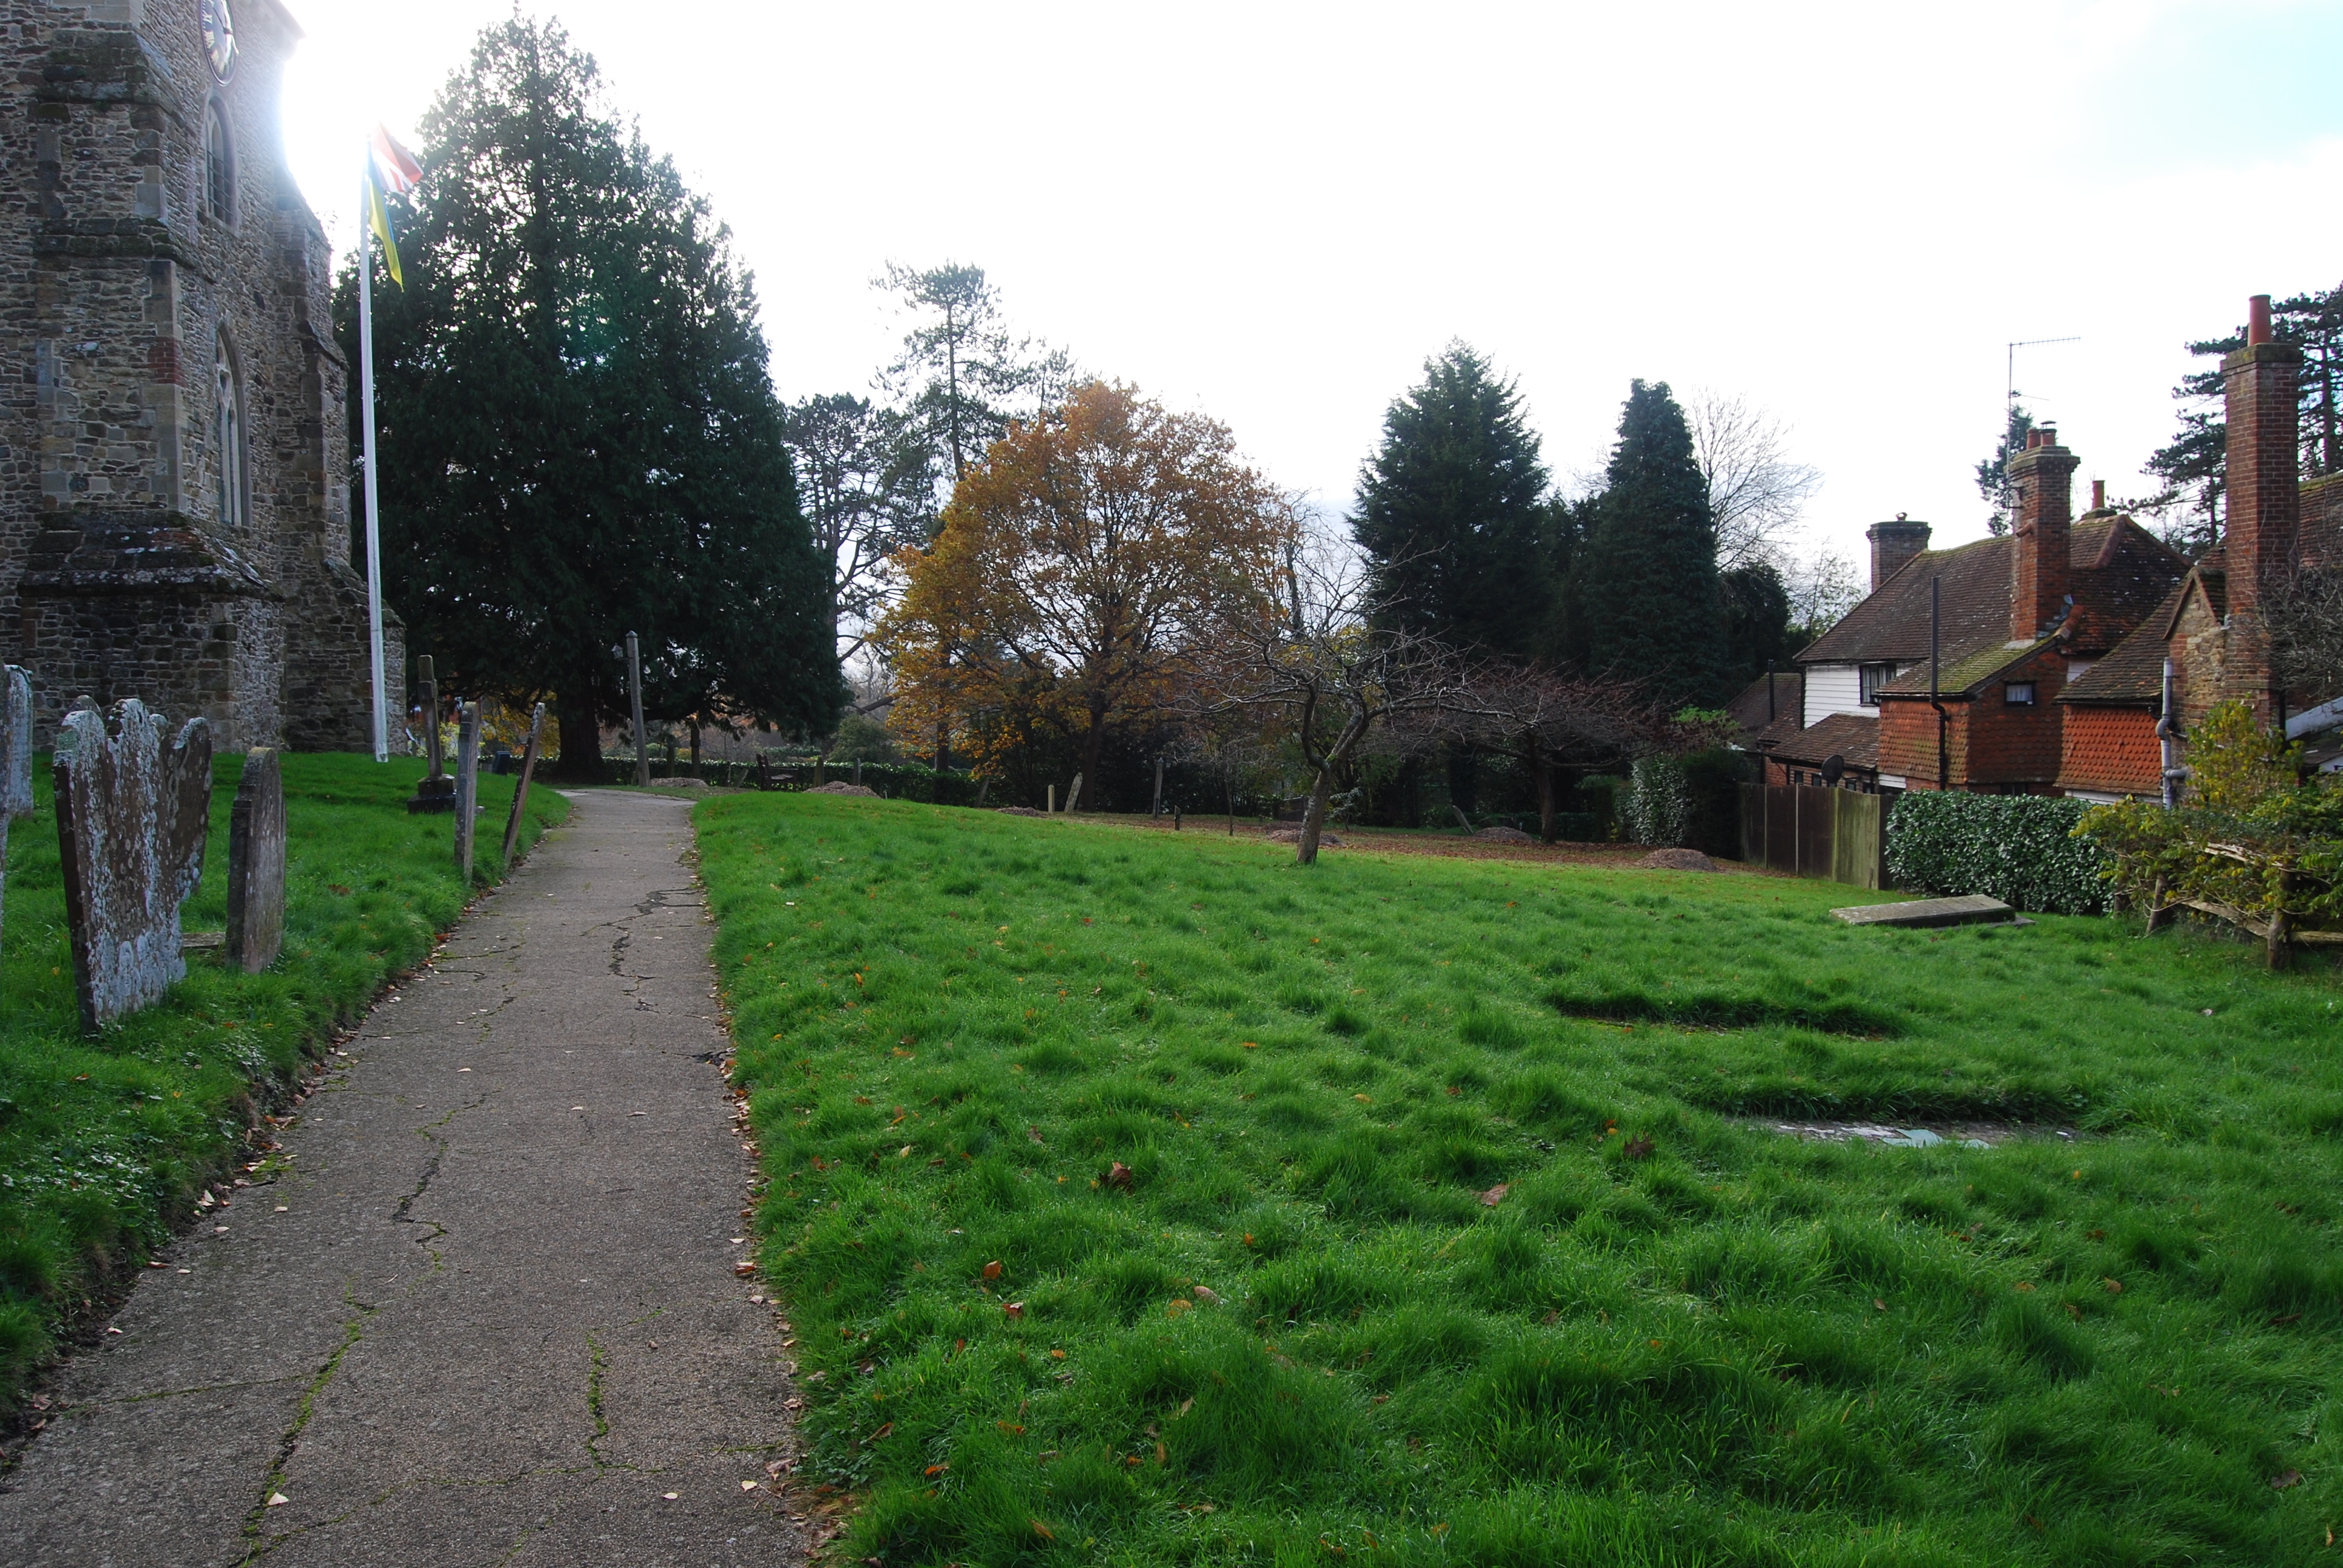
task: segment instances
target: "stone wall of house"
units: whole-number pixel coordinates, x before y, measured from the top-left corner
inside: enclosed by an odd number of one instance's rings
[[[0,648],[32,668],[44,741],[73,699],[138,696],[175,718],[204,712],[224,749],[273,741],[318,749],[365,746],[368,734],[365,588],[351,568],[345,369],[332,344],[326,237],[280,160],[278,86],[298,30],[275,0],[241,0],[234,8],[239,57],[227,81],[219,81],[205,51],[196,0],[0,0],[0,333],[25,373],[0,387]],[[215,387],[221,363],[232,366],[246,437],[244,521],[224,504]],[[221,214],[206,198],[205,126],[217,111],[233,146],[233,199]]]

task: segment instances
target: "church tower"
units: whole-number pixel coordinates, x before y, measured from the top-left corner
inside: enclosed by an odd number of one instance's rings
[[[300,29],[277,0],[0,0],[7,86],[0,108],[0,328],[15,375],[0,382],[0,650],[32,671],[44,742],[73,699],[138,697],[176,719],[203,713],[222,749],[266,743],[324,750],[370,745],[365,584],[352,569],[345,367],[332,341],[327,242],[282,160],[277,94]],[[393,624],[386,668],[402,670],[404,651]]]

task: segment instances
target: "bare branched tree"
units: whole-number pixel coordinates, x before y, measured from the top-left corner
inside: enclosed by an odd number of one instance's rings
[[[1459,656],[1432,638],[1388,625],[1366,562],[1354,547],[1321,530],[1293,548],[1287,559],[1282,604],[1247,608],[1225,624],[1218,647],[1217,665],[1202,689],[1207,712],[1268,709],[1280,717],[1314,779],[1295,854],[1300,865],[1315,863],[1333,783],[1376,727],[1401,717],[1463,707],[1470,700]]]
[[[1630,682],[1564,676],[1543,668],[1492,663],[1466,673],[1461,700],[1432,715],[1432,722],[1453,739],[1521,762],[1536,779],[1543,838],[1554,838],[1559,799],[1558,775],[1567,771],[1619,767],[1678,739],[1679,727],[1638,688]]]
[[[1820,471],[1791,458],[1787,429],[1778,418],[1737,396],[1703,390],[1693,393],[1684,403],[1715,523],[1718,569],[1724,573],[1764,560],[1784,567],[1785,551],[1806,504],[1822,486]]]
[[[925,540],[928,481],[918,447],[910,440],[902,417],[850,394],[814,395],[787,409],[785,433],[795,464],[800,503],[814,535],[815,545],[831,562],[830,618],[842,665],[860,652],[891,587],[888,563],[900,549]]]
[[[2297,571],[2261,602],[2262,620],[2270,638],[2273,670],[2286,688],[2319,701],[2343,692],[2343,572],[2306,568]]]
[[[1841,553],[1822,546],[1806,557],[1791,559],[1783,571],[1790,600],[1792,626],[1811,638],[1828,629],[1865,597],[1866,590],[1852,561]]]

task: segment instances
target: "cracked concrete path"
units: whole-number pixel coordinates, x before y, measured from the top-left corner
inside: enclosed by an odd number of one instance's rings
[[[122,1334],[65,1370],[50,1424],[0,1490],[0,1563],[32,1565],[300,1565],[765,1564],[802,1554],[803,1538],[763,1483],[788,1432],[784,1354],[775,1316],[732,1271],[749,1232],[739,1212],[750,1167],[730,1123],[704,902],[688,867],[689,803],[668,798],[587,790],[513,879],[459,923],[433,963],[378,1005],[288,1132],[279,1176],[238,1192],[164,1256],[115,1321]]]

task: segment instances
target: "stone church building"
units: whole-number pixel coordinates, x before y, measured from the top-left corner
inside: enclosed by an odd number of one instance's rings
[[[222,749],[274,743],[306,749],[365,749],[371,739],[366,587],[350,567],[352,508],[345,408],[350,375],[332,340],[327,241],[284,163],[278,114],[279,80],[301,31],[277,0],[0,0],[6,86],[0,127],[0,314],[9,375],[0,384],[0,655],[30,669],[45,746],[61,713],[85,693],[104,704],[135,695],[175,719],[204,714]],[[398,627],[386,616],[394,708],[405,661]]]

